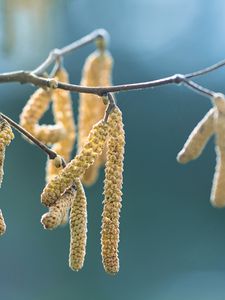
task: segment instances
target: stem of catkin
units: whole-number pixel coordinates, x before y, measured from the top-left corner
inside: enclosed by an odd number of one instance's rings
[[[119,221],[122,197],[123,168],[125,137],[125,133],[123,128],[122,113],[117,106],[108,118],[109,130],[109,134],[107,142],[107,158],[105,171],[104,192],[104,204],[102,218],[101,244],[102,246],[102,260],[105,271],[111,274],[116,274],[119,270],[119,259],[118,255],[119,233]]]

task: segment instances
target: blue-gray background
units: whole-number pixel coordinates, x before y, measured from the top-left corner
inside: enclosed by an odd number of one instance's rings
[[[105,274],[101,263],[100,246],[100,233],[103,171],[97,184],[87,190],[88,204],[88,239],[86,260],[83,270],[77,273],[68,268],[69,228],[65,227],[52,232],[44,231],[39,220],[45,210],[40,203],[40,194],[43,187],[46,157],[39,150],[27,143],[17,134],[7,152],[4,181],[0,194],[1,205],[7,224],[7,233],[0,239],[0,295],[3,300],[34,300],[85,299],[108,300],[136,299],[173,300],[225,299],[225,210],[216,210],[208,203],[215,164],[215,157],[213,140],[208,144],[201,158],[185,166],[176,163],[176,156],[190,132],[211,106],[210,100],[192,92],[184,87],[167,86],[144,91],[121,93],[117,98],[124,115],[126,134],[126,146],[120,250],[121,270],[115,278]],[[0,0],[0,72],[20,69],[32,69],[45,58],[50,49],[63,46],[99,27],[107,29],[111,35],[110,49],[115,59],[114,84],[155,79],[176,73],[191,72],[225,58],[225,2],[221,0],[214,1],[198,0],[124,0],[120,1],[86,0],[61,1],[57,0],[20,1]],[[5,84],[0,87],[1,111],[18,121],[18,116],[34,88],[27,85]],[[95,47],[90,45],[65,58],[65,65],[70,73],[71,81],[78,84],[84,59]],[[225,92],[225,70],[220,70],[197,80],[202,84],[216,91]],[[77,113],[77,95],[73,94],[74,109]],[[44,121],[52,120],[49,113]]]

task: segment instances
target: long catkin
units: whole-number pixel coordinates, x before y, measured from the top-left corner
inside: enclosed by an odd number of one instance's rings
[[[87,205],[85,193],[80,179],[76,179],[74,183],[76,187],[77,191],[76,197],[74,199],[71,206],[70,217],[70,244],[69,263],[70,269],[78,271],[83,267],[86,251],[87,229]]]
[[[209,110],[209,111],[205,116],[197,125],[192,132],[188,138],[188,139],[184,145],[182,150],[178,153],[177,157],[177,161],[180,163],[184,164],[190,161],[191,160],[198,158],[202,152],[207,142],[213,133],[214,129],[214,115],[215,109],[213,108]]]
[[[55,122],[55,123],[63,127],[65,133],[64,137],[59,140],[58,142],[53,145],[52,150],[62,157],[67,163],[70,159],[71,154],[74,145],[76,133],[76,129],[73,112],[72,101],[69,91],[61,90],[62,89],[57,89],[52,93],[53,107],[52,106]],[[47,183],[53,176],[58,175],[62,168],[56,168],[52,160],[48,160],[46,168],[46,179]],[[67,83],[69,82],[68,75],[67,71],[63,68],[60,68],[56,74],[56,80]]]
[[[80,152],[83,146],[86,142],[88,135],[93,125],[103,118],[105,110],[105,106],[101,98],[93,94],[89,94],[81,93],[79,101],[79,115],[78,126],[79,130],[78,133],[78,153]],[[111,77],[113,61],[111,55],[106,51],[102,52],[96,51],[86,59],[83,70],[82,76],[81,85],[88,86],[107,86],[111,85]],[[94,183],[97,179],[100,166],[105,163],[105,155],[103,150],[103,154],[95,161],[95,163],[88,168],[82,178],[82,182],[86,185],[90,185]]]
[[[53,125],[39,125],[38,123],[41,118],[48,108],[51,101],[51,96],[52,92],[50,89],[46,90],[40,88],[34,92],[23,109],[23,110],[20,116],[20,125],[42,142],[46,144],[52,144],[56,142],[61,139],[64,135],[64,129],[61,124]]]
[[[75,158],[67,164],[67,166],[61,171],[59,175],[52,178],[46,186],[43,191],[41,197],[41,202],[47,206],[50,206],[57,201],[61,194],[65,192],[73,183],[76,178],[80,178],[85,172],[90,165],[92,165],[97,158],[102,153],[106,140],[108,132],[108,124],[102,120],[95,125],[90,132],[86,143],[79,154],[75,156]]]
[[[107,142],[107,158],[105,171],[104,192],[104,204],[102,218],[101,244],[102,246],[102,260],[105,271],[111,274],[116,274],[119,270],[119,259],[118,255],[119,233],[119,221],[122,197],[123,167],[124,153],[125,139],[125,135],[123,127],[122,114],[118,107],[111,113],[108,120],[109,130],[109,136]]]
[[[225,99],[224,95],[220,94],[216,94],[213,100],[216,107],[216,110],[214,116],[214,125],[215,133],[216,153],[217,157],[216,166],[213,182],[212,190],[210,199],[213,206],[220,207],[225,207]]]
[[[71,204],[76,196],[76,192],[74,188],[72,187],[66,191],[55,203],[55,204],[50,207],[48,212],[43,215],[41,219],[41,223],[42,223],[45,229],[54,229],[60,225],[65,222],[65,215],[68,211],[71,206]]]

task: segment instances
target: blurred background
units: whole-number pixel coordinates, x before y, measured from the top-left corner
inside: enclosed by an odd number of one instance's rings
[[[33,300],[86,299],[107,300],[137,299],[172,300],[225,299],[225,210],[214,209],[209,202],[210,191],[215,165],[215,155],[213,138],[199,159],[183,167],[176,162],[176,156],[192,129],[211,107],[210,100],[180,86],[165,86],[144,91],[121,93],[117,96],[118,103],[123,112],[126,132],[126,146],[123,205],[121,217],[120,273],[113,277],[104,272],[101,261],[100,248],[100,234],[102,203],[103,171],[96,185],[86,190],[88,201],[88,237],[86,261],[83,270],[77,273],[70,270],[68,266],[69,236],[68,226],[50,232],[43,230],[39,220],[45,209],[40,203],[40,194],[44,185],[46,158],[44,154],[21,138],[19,134],[7,150],[4,181],[0,194],[1,205],[7,225],[7,232],[0,240],[0,282],[1,300]],[[61,0],[0,0],[0,72],[35,68],[47,55],[52,48],[63,46],[98,28],[105,28],[111,35],[110,49],[115,61],[113,78],[114,84],[151,80],[177,73],[187,73],[207,66],[225,58],[225,2],[221,0],[210,1],[202,0],[125,0],[121,1]],[[19,115],[29,96],[35,90],[31,85],[6,84],[0,86],[0,97],[1,111],[18,121]],[[94,50],[94,45],[89,45],[66,57],[64,62],[73,83],[79,83],[82,66],[87,55]],[[224,92],[225,69],[221,69],[196,80],[203,85],[215,91]],[[74,110],[76,114],[78,95],[74,94]],[[52,118],[49,112],[43,121],[51,122]]]

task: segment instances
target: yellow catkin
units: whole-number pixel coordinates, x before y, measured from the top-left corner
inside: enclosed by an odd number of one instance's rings
[[[184,145],[182,150],[178,153],[177,157],[177,161],[180,163],[184,164],[190,161],[191,160],[198,158],[202,152],[207,142],[213,133],[214,129],[214,113],[215,109],[213,108],[209,110],[209,111],[205,116],[197,125],[192,132],[188,138],[188,139]]]
[[[5,151],[5,147],[8,146],[14,137],[11,127],[7,121],[2,118],[0,120],[0,187],[2,182],[4,173],[4,169]]]
[[[78,129],[79,127],[78,136],[78,153],[80,152],[87,139],[89,133],[93,125],[103,118],[105,110],[105,106],[101,98],[93,94],[87,94],[81,93],[79,101],[79,114]],[[111,79],[112,68],[113,62],[111,55],[106,51],[102,52],[96,51],[86,59],[83,70],[81,85],[90,86],[108,86],[112,84]],[[96,180],[98,176],[99,167],[105,163],[105,155],[103,150],[103,154],[97,159],[93,165],[88,168],[83,177],[82,181],[85,185],[89,185],[93,184]]]
[[[90,132],[86,143],[79,154],[75,156],[75,158],[67,164],[67,166],[61,171],[59,175],[52,178],[49,182],[44,189],[42,193],[41,198],[42,203],[48,206],[52,205],[60,196],[65,190],[71,186],[76,178],[80,178],[85,172],[90,165],[92,165],[97,158],[102,153],[106,140],[108,132],[108,124],[102,120],[94,126]]]
[[[54,229],[60,225],[65,223],[65,216],[68,212],[68,210],[71,206],[72,201],[73,201],[76,196],[76,192],[74,188],[72,187],[65,192],[49,209],[49,211],[42,216],[41,221],[45,229]]]
[[[216,138],[215,136],[217,158],[216,167],[211,194],[211,198],[210,199],[213,206],[220,207],[225,207],[225,99],[224,95],[220,94],[216,94],[212,102],[216,105],[216,110],[214,116],[214,127]]]
[[[44,143],[52,144],[56,142],[64,136],[64,129],[61,124],[53,125],[39,125],[38,123],[41,118],[48,108],[51,101],[51,93],[52,93],[50,89],[46,90],[40,88],[34,92],[23,109],[23,110],[20,116],[20,125],[37,138]]]
[[[6,230],[6,226],[3,215],[1,209],[0,211],[0,235],[3,235],[4,234]]]
[[[87,206],[85,193],[82,185],[80,179],[75,179],[75,183],[77,191],[76,197],[72,203],[70,214],[70,246],[69,261],[69,265],[71,269],[76,271],[80,270],[83,266],[86,252],[87,228]]]
[[[122,114],[118,107],[111,113],[108,120],[109,130],[109,135],[107,143],[107,157],[105,173],[104,190],[104,205],[102,217],[101,246],[102,244],[102,260],[105,271],[111,274],[116,274],[119,270],[118,246],[119,242],[119,221],[122,197],[122,186],[123,178],[122,174],[123,170],[124,148],[125,144],[125,135],[123,127]]]
[[[65,132],[65,136],[59,141],[53,145],[52,150],[54,151],[64,158],[67,163],[70,159],[71,153],[72,152],[75,140],[75,133],[76,131],[74,119],[72,103],[71,97],[69,91],[58,89],[53,92],[52,96],[53,104],[53,112],[56,125],[57,124],[62,124]],[[51,178],[59,173],[61,170],[56,168],[54,163],[52,160],[48,160],[46,168],[46,181],[48,182]],[[69,82],[68,75],[65,69],[61,68],[56,72],[56,80],[67,83]]]

